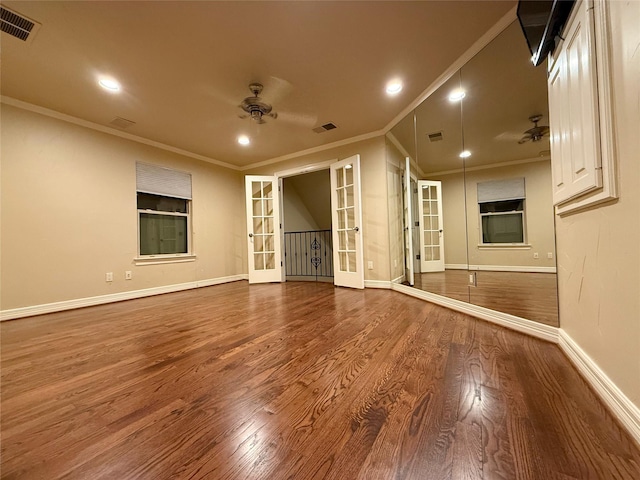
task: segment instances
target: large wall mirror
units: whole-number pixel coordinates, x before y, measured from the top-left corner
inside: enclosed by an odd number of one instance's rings
[[[389,202],[390,215],[403,220],[391,223],[392,265],[393,277],[416,288],[549,325],[558,326],[555,236],[548,126],[546,66],[534,67],[530,64],[527,46],[518,25],[515,21],[393,128],[387,135]],[[408,172],[406,158],[410,159]]]

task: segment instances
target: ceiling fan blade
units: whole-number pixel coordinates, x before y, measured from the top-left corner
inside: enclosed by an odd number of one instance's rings
[[[519,144],[523,144],[527,142],[528,141],[532,140],[532,136],[530,135],[524,135],[518,142]]]
[[[495,140],[499,141],[514,142],[520,140],[522,137],[522,133],[508,132],[504,132],[494,137]]]
[[[283,111],[279,111],[278,114],[278,119],[284,122],[293,124],[305,127],[312,128],[316,124],[317,120],[317,115],[299,113]]]
[[[291,83],[283,79],[271,75],[264,84],[264,88],[261,95],[267,102],[277,107],[277,104],[291,93],[293,87]]]

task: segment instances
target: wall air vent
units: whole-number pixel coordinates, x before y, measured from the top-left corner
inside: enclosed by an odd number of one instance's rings
[[[428,136],[430,142],[435,142],[444,140],[443,139],[443,135],[442,131],[438,131],[440,132],[436,132],[432,133],[426,135]]]
[[[334,123],[330,122],[315,128],[312,130],[316,133],[320,133],[334,129],[338,128],[337,127]]]
[[[35,35],[40,26],[40,24],[2,6],[0,9],[0,30],[25,42],[30,43]]]
[[[136,122],[119,117],[117,117],[110,122],[109,121],[109,125],[122,129],[125,129],[130,127],[136,124]]]

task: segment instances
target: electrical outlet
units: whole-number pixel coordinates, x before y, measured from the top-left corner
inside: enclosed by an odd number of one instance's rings
[[[469,273],[469,284],[474,285],[475,283],[475,276],[472,272],[470,275]]]
[[[113,280],[113,272],[107,272],[105,275],[105,281],[108,282],[112,282]]]
[[[549,259],[553,259],[553,254],[552,252],[548,252],[547,257]]]
[[[373,261],[368,261],[367,265],[369,270],[372,270],[374,268],[373,265]]]
[[[125,280],[131,280],[132,278],[132,272],[130,271],[125,271]]]
[[[534,259],[538,259],[539,257],[539,255],[536,251],[534,254],[533,252],[533,257]]]

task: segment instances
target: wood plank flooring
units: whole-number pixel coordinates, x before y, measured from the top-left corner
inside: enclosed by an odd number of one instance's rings
[[[640,450],[623,432],[556,346],[392,291],[335,289],[332,285],[306,282],[249,286],[245,281],[229,284],[2,323],[1,474],[3,479],[321,479],[369,480],[462,479],[640,479]]]
[[[474,273],[466,270],[446,270],[442,272],[435,272],[416,274],[414,278],[415,288],[463,301],[552,326],[559,326],[557,280],[555,273],[505,272],[477,271],[477,286],[469,286],[469,273]]]

